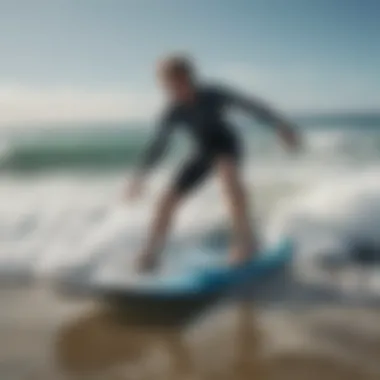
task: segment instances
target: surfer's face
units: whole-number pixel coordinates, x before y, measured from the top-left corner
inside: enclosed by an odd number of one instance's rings
[[[161,80],[164,88],[171,98],[176,101],[185,102],[189,101],[193,98],[194,90],[191,79],[185,75],[178,75],[163,74]]]
[[[182,102],[187,102],[192,100],[194,94],[193,77],[193,70],[190,63],[184,59],[176,57],[171,59],[166,60],[160,63],[158,70],[159,79],[164,89],[172,100]]]

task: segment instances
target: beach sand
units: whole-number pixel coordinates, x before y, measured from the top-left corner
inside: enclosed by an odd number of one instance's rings
[[[252,305],[228,304],[216,308],[191,325],[181,328],[130,327],[117,317],[117,313],[101,305],[82,301],[68,301],[58,297],[45,288],[30,288],[26,289],[1,289],[0,294],[0,380],[108,379],[112,380],[131,379],[233,379],[304,380],[323,379],[346,380],[355,379],[372,380],[380,378],[380,310],[372,309],[323,308],[319,307],[300,310],[255,310]]]

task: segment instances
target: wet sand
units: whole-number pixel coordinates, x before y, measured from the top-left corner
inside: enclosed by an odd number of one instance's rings
[[[63,300],[45,289],[4,290],[0,291],[0,379],[8,380],[103,379],[117,380],[126,379],[225,379],[238,380],[253,379],[284,380],[342,379],[346,380],[355,379],[372,380],[380,378],[380,309],[312,308],[305,310],[255,310],[252,305],[232,304],[221,306],[206,314],[194,324],[181,328],[132,327],[116,312],[98,304]]]

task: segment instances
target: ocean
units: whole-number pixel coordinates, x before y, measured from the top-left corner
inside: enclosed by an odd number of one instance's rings
[[[155,204],[177,167],[192,148],[185,136],[176,136],[165,160],[151,176],[146,191],[140,200],[132,204],[126,197],[126,187],[141,153],[149,138],[152,129],[143,123],[125,123],[37,126],[0,129],[0,181],[1,185],[0,212],[0,280],[20,280],[54,276],[74,268],[85,268],[89,271],[100,270],[106,266],[130,265],[130,261],[144,240]],[[270,129],[242,120],[238,122],[243,133],[247,158],[243,169],[245,181],[250,193],[252,216],[264,239],[270,241],[285,235],[293,236],[299,247],[298,261],[315,262],[325,255],[344,257],[355,242],[380,249],[380,116],[375,114],[306,115],[298,118],[305,145],[299,154],[289,154],[281,145]],[[229,240],[229,217],[217,179],[212,177],[188,201],[180,212],[168,245],[173,252],[190,252],[194,246],[217,250],[226,248]]]

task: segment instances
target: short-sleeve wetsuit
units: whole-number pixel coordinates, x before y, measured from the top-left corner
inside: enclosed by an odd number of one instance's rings
[[[230,107],[238,107],[267,123],[274,124],[282,120],[272,111],[256,99],[249,99],[228,89],[218,86],[204,86],[196,89],[195,101],[191,104],[171,104],[164,112],[155,135],[143,157],[141,169],[146,172],[162,157],[167,147],[170,137],[175,129],[180,126],[186,129],[194,139],[196,148],[196,153],[186,161],[175,178],[173,186],[178,193],[186,193],[193,189],[203,181],[210,172],[215,160],[220,157],[227,157],[239,163],[242,156],[242,147],[236,132],[225,119],[224,111]]]

